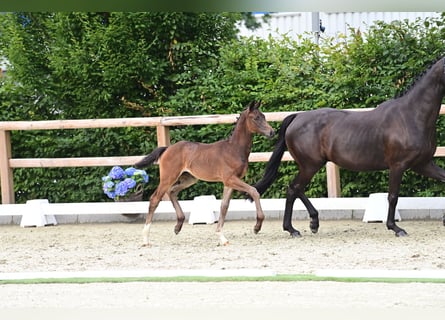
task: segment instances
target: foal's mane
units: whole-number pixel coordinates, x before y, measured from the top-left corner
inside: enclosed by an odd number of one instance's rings
[[[239,115],[240,116],[236,117],[236,121],[234,123],[233,128],[230,134],[227,139],[229,140],[232,136],[236,128],[238,123],[244,112],[245,111],[250,107],[246,107]]]
[[[417,75],[408,87],[405,88],[405,90],[400,92],[396,93],[395,98],[399,98],[399,97],[403,96],[409,92],[425,74],[429,72],[433,65],[435,64],[445,56],[441,55],[434,60],[428,66],[422,73]]]

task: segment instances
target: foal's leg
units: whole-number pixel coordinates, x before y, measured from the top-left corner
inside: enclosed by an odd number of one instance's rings
[[[225,237],[222,232],[222,229],[224,225],[225,219],[228,209],[230,201],[233,191],[231,188],[224,186],[223,197],[221,202],[220,213],[217,226],[216,229],[216,233],[219,238],[220,245],[228,245],[229,242]]]
[[[197,179],[187,172],[184,172],[179,178],[177,182],[173,185],[167,193],[169,197],[177,215],[177,223],[174,229],[175,234],[177,234],[181,231],[185,217],[182,209],[179,204],[177,195],[178,196],[179,192],[187,188],[196,183],[199,180]]]
[[[388,229],[394,231],[396,236],[408,236],[407,232],[403,229],[397,226],[395,222],[395,210],[398,200],[400,188],[402,177],[404,170],[400,168],[391,168],[389,171],[389,185],[388,200],[389,206],[387,220],[386,224]]]
[[[153,194],[151,195],[149,204],[148,215],[147,213],[145,224],[142,232],[143,238],[143,246],[148,246],[149,244],[149,233],[154,213],[160,201],[167,190],[169,186],[164,186],[160,184]]]
[[[164,175],[160,169],[161,174],[160,177],[160,182],[157,188],[150,198],[148,213],[146,219],[144,227],[142,232],[143,238],[143,246],[149,246],[149,233],[154,213],[160,202],[164,194],[170,189],[174,182],[178,179],[179,173],[176,175]]]
[[[238,191],[249,194],[254,201],[255,202],[257,218],[257,222],[254,228],[254,232],[257,233],[261,230],[262,224],[265,218],[264,213],[261,206],[260,200],[260,196],[258,192],[255,187],[249,185],[239,178],[235,176],[225,181],[225,186],[227,186]]]

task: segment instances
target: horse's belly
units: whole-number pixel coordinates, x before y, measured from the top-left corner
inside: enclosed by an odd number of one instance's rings
[[[327,158],[341,167],[353,171],[370,171],[383,170],[388,168],[388,167],[385,161],[383,153],[369,148],[367,150],[359,148],[355,149],[351,148],[342,148],[342,150],[332,150]]]
[[[360,162],[353,163],[346,161],[336,160],[338,161],[332,161],[340,167],[347,170],[359,172],[362,171],[375,171],[388,169],[387,165],[383,163],[369,162],[362,161]]]

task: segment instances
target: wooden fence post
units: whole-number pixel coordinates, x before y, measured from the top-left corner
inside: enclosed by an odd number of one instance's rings
[[[156,127],[157,131],[157,138],[158,146],[169,146],[170,144],[170,131],[168,126],[159,125]],[[171,200],[167,194],[164,194],[162,198],[162,200],[167,201]]]
[[[328,197],[340,197],[341,195],[340,177],[339,168],[335,163],[328,161],[326,164],[327,183]]]
[[[10,131],[0,130],[0,176],[1,184],[2,204],[13,204],[15,201],[13,183],[13,174],[12,169],[9,165],[9,159],[11,158],[11,154]]]
[[[166,146],[170,145],[170,134],[169,127],[161,125],[159,125],[155,128],[157,128],[157,138],[158,146]]]

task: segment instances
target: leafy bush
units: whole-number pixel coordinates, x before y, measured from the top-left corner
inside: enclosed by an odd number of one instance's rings
[[[385,101],[403,93],[444,51],[445,31],[442,17],[413,22],[397,21],[390,24],[378,23],[363,34],[354,29],[349,38],[322,38],[319,46],[308,40],[300,38],[297,42],[285,37],[280,40],[270,38],[265,40],[249,38],[236,41],[222,48],[220,60],[217,70],[204,79],[200,79],[199,90],[207,105],[219,106],[213,108],[213,112],[236,112],[235,102],[261,98],[264,102],[263,111],[293,111],[308,110],[324,107],[343,108],[372,108]],[[388,187],[388,172],[352,172],[341,170],[342,196],[365,196],[373,192],[386,192]],[[409,171],[404,176],[401,192],[402,196],[419,196],[423,195],[440,196],[445,194],[444,189],[439,182],[419,176]],[[284,197],[287,186],[298,170],[294,163],[283,163],[279,169],[280,176],[271,188],[265,193],[264,197]],[[327,196],[325,168],[313,178],[306,194],[311,197]],[[259,180],[264,170],[265,164],[255,163],[251,165],[245,179],[249,184]],[[254,143],[253,151],[271,151],[273,147],[271,141],[257,137]],[[437,126],[439,146],[445,144],[444,117],[440,117]],[[183,137],[195,140],[203,139],[201,133],[186,131],[191,135]],[[192,104],[199,105],[203,103],[202,98]],[[443,159],[436,159],[439,164],[443,163]]]
[[[12,65],[0,86],[0,120],[27,120],[239,113],[253,99],[263,99],[263,112],[309,110],[323,107],[346,108],[372,108],[402,92],[439,56],[444,54],[445,40],[444,16],[414,22],[398,21],[388,24],[379,22],[364,34],[354,29],[349,37],[321,38],[319,46],[307,39],[273,39],[235,38],[234,22],[241,17],[236,14],[172,13],[17,13],[0,15],[0,54],[8,58]],[[23,132],[14,132],[12,136],[13,158],[44,157],[144,155],[156,148],[156,134],[153,128],[122,128]],[[17,203],[32,198],[47,198],[52,202],[89,201],[107,201],[96,178],[107,173],[110,168],[94,168],[14,169],[14,180]],[[342,196],[366,196],[372,192],[387,191],[387,172],[354,173],[341,169]],[[211,142],[227,137],[233,129],[230,125],[172,127],[172,142],[183,140]],[[404,177],[401,192],[403,196],[444,196],[442,184],[407,171]],[[282,197],[298,169],[293,162],[281,164],[279,178],[263,197]],[[222,184],[201,182],[179,194],[183,200],[202,194],[222,194]],[[308,189],[308,197],[320,197],[327,195],[324,169],[314,177]],[[266,163],[251,163],[245,181],[252,184],[261,178]],[[275,140],[255,135],[252,151],[272,151]],[[153,192],[158,183],[158,167],[147,169],[151,181],[146,187],[146,196]],[[445,118],[441,117],[437,123],[438,145],[445,145]],[[280,123],[272,123],[276,130]],[[439,164],[444,164],[442,159],[436,159]]]

